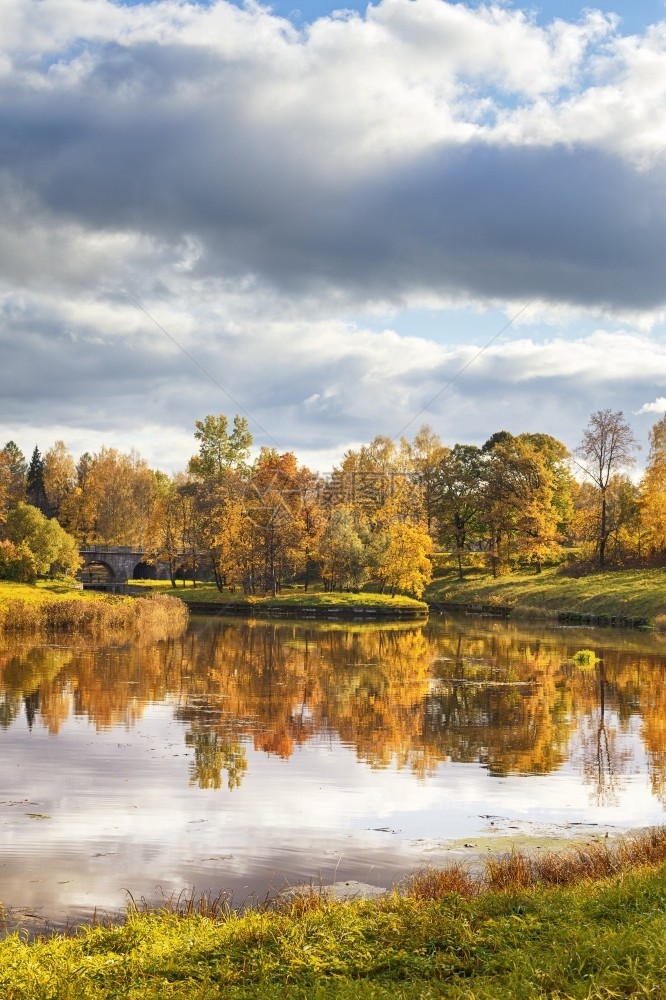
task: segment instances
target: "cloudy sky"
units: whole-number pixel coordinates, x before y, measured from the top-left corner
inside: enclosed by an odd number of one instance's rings
[[[387,0],[340,10],[326,0],[257,4],[157,2],[126,4],[104,0],[0,0],[0,443],[13,437],[28,454],[61,438],[75,454],[105,445],[137,449],[155,467],[181,469],[194,449],[194,421],[208,413],[247,413],[257,443],[292,451],[321,473],[330,469],[346,450],[381,434],[410,437],[426,422],[447,442],[482,442],[497,429],[545,431],[574,447],[592,410],[623,409],[640,441],[666,410],[666,8],[660,0],[618,0],[582,10],[578,0],[545,0],[540,4]]]

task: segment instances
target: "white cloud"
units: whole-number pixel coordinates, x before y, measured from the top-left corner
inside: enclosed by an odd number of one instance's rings
[[[666,397],[660,396],[652,402],[643,404],[639,410],[635,411],[636,414],[656,413],[661,414],[666,413]]]

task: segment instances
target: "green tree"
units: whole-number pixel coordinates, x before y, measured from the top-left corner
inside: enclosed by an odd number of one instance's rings
[[[484,456],[476,446],[456,444],[452,450],[440,460],[437,470],[437,499],[436,514],[439,526],[439,539],[442,544],[454,544],[459,578],[463,579],[463,560],[471,536],[477,537],[482,526],[485,500],[483,489]]]
[[[486,517],[490,530],[493,572],[497,574],[501,565],[508,565],[513,555],[528,559],[540,573],[544,556],[555,549],[560,539],[559,524],[566,515],[566,498],[563,488],[561,464],[567,455],[565,447],[548,435],[520,435],[516,437],[495,435],[499,440],[488,450],[485,468]]]
[[[321,571],[327,590],[331,591],[336,589],[359,588],[367,576],[366,552],[363,543],[356,530],[352,513],[346,506],[334,509],[322,537],[320,547]]]
[[[26,498],[28,503],[36,507],[45,514],[49,512],[44,480],[44,461],[37,445],[35,445],[28,468],[26,476]]]
[[[217,478],[227,469],[235,469],[241,471],[245,468],[253,440],[246,420],[238,415],[234,416],[233,431],[229,434],[227,417],[223,414],[218,416],[208,415],[204,421],[195,420],[196,430],[194,436],[199,443],[199,453],[189,460],[188,470],[197,480],[206,481]]]
[[[55,575],[61,573],[72,575],[77,571],[80,561],[76,540],[63,529],[56,519],[48,519],[36,507],[21,502],[7,514],[6,531],[8,540],[16,546],[25,544],[34,557],[36,574],[40,576]]]
[[[0,541],[0,579],[26,583],[34,583],[37,577],[37,569],[35,557],[25,542],[15,545],[8,540]]]

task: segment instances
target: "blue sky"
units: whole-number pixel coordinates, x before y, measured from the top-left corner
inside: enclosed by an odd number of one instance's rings
[[[576,0],[548,0],[548,2],[529,4],[505,3],[506,8],[524,11],[528,17],[534,17],[538,24],[546,24],[557,18],[574,21],[578,20],[586,8],[594,7],[604,12],[617,15],[620,19],[620,29],[623,34],[642,32],[649,26],[664,17],[664,3],[660,0],[637,0],[633,3],[628,0],[620,0],[616,3],[581,4]],[[366,3],[353,3],[339,4],[318,0],[296,4],[286,0],[278,0],[267,5],[278,15],[292,20],[295,24],[310,23],[320,17],[330,15],[333,11],[341,9],[355,10],[364,15],[367,7]],[[464,5],[471,8],[479,7],[479,3],[469,2]]]
[[[334,5],[235,6],[227,2],[118,4],[105,0],[4,0],[0,61],[0,438],[44,450],[60,437],[75,454],[105,445],[138,449],[154,466],[182,469],[193,449],[194,421],[209,413],[246,411],[258,444],[277,444],[325,473],[349,447],[428,422],[446,443],[482,442],[497,430],[548,432],[575,448],[591,411],[622,409],[642,443],[666,408],[666,18],[662,2],[581,7],[577,3],[455,5],[444,0],[385,0],[351,14],[330,16]],[[438,393],[475,356],[463,375]]]

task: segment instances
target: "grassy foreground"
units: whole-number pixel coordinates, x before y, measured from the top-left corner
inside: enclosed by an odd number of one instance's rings
[[[424,596],[429,601],[494,604],[512,606],[516,615],[549,617],[560,611],[577,611],[593,614],[606,614],[645,617],[654,620],[660,615],[666,614],[666,569],[647,569],[612,571],[591,574],[578,578],[564,576],[549,568],[540,573],[512,574],[494,579],[489,575],[473,575],[461,582],[452,574],[436,578],[428,587]]]
[[[253,910],[241,915],[227,909],[215,918],[197,913],[197,906],[157,913],[130,911],[126,925],[86,928],[71,936],[57,936],[27,944],[17,933],[0,943],[0,995],[5,1000],[197,1000],[260,1000],[337,1000],[450,998],[454,1000],[592,1000],[666,997],[666,834],[653,830],[627,850],[598,846],[571,856],[569,865],[560,856],[534,870],[523,856],[511,855],[494,863],[479,883],[454,868],[449,879],[425,873],[415,876],[405,895],[393,894],[371,902],[333,903],[315,893],[289,901],[276,911]],[[602,872],[607,878],[584,878]]]

